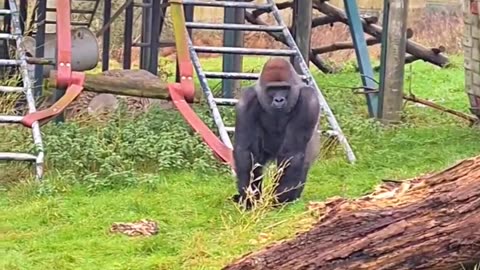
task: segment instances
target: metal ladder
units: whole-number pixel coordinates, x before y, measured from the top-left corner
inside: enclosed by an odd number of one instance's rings
[[[208,84],[208,78],[223,79],[233,79],[254,80],[258,78],[260,74],[254,73],[212,72],[204,71],[201,66],[197,53],[214,53],[252,55],[279,56],[286,56],[293,57],[296,64],[300,67],[302,74],[299,74],[306,83],[318,90],[318,95],[322,112],[326,115],[329,125],[332,130],[325,132],[331,136],[336,136],[346,153],[348,159],[351,163],[355,162],[356,158],[334,115],[316,82],[313,77],[294,40],[287,26],[283,20],[277,7],[273,0],[269,0],[264,4],[259,4],[248,2],[226,1],[183,0],[181,4],[186,5],[209,7],[224,7],[247,9],[256,9],[267,10],[275,17],[276,25],[267,26],[261,25],[233,24],[219,24],[190,22],[186,22],[186,27],[192,29],[224,30],[278,32],[287,42],[289,49],[263,49],[228,47],[216,47],[194,46],[189,36],[188,39],[188,45],[191,58],[202,88],[210,108],[221,139],[226,146],[233,148],[228,132],[234,132],[234,127],[225,127],[217,105],[235,105],[239,100],[227,98],[215,98]]]
[[[18,67],[22,78],[23,87],[0,86],[0,92],[4,95],[15,93],[23,93],[26,98],[28,106],[28,111],[31,113],[36,111],[36,107],[33,94],[31,78],[33,77],[33,73],[28,68],[27,59],[24,48],[22,48],[23,37],[20,25],[20,19],[19,10],[16,3],[16,0],[9,0],[10,10],[0,9],[0,16],[11,16],[11,30],[10,34],[0,34],[0,39],[13,40],[16,42],[16,59],[0,59],[0,66],[11,66],[13,65]],[[43,175],[44,151],[39,123],[35,122],[32,127],[32,131],[33,141],[36,147],[37,154],[8,152],[0,152],[0,160],[5,161],[26,161],[35,163],[36,178],[41,179]],[[23,116],[0,115],[0,124],[21,124]]]

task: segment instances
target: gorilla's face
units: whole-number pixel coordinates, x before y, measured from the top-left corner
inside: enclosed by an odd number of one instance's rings
[[[270,105],[272,109],[282,111],[288,108],[288,99],[291,88],[290,85],[278,84],[280,85],[269,85],[266,89],[266,93],[268,98],[268,102]]]

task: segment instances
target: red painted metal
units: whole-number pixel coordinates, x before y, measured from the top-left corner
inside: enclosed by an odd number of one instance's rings
[[[170,96],[174,104],[184,118],[196,132],[200,134],[205,143],[210,147],[215,155],[224,162],[228,164],[230,167],[234,168],[233,155],[232,150],[228,147],[221,141],[218,138],[204,123],[197,115],[192,109],[186,100],[187,96],[184,95],[190,92],[188,87],[186,92],[181,83],[173,83],[168,86]]]
[[[44,124],[65,110],[66,107],[82,92],[85,79],[85,74],[82,72],[72,72],[71,67],[72,52],[71,47],[71,17],[70,0],[57,0],[56,11],[57,51],[56,74],[56,87],[59,89],[66,89],[65,94],[54,104],[50,108],[32,113],[25,116],[22,120],[22,124],[30,128],[35,121],[39,121],[40,125]]]
[[[181,114],[191,127],[201,136],[204,141],[212,150],[217,157],[229,165],[234,169],[233,155],[232,150],[223,143],[204,123],[191,108],[187,102],[193,102],[195,91],[193,80],[193,67],[188,48],[187,34],[184,15],[183,5],[181,0],[170,0],[170,9],[172,16],[177,53],[177,58],[180,76],[180,83],[173,83],[168,86],[170,97]]]
[[[81,72],[73,72],[72,74],[71,81],[73,82],[67,89],[64,95],[55,103],[47,109],[28,114],[22,119],[21,123],[27,127],[31,127],[35,121],[39,121],[40,126],[46,123],[65,110],[65,108],[79,96],[83,89],[83,85],[85,78],[85,74]]]
[[[70,0],[57,0],[56,12],[57,50],[57,88],[65,88],[69,86],[71,82],[71,53],[72,55],[71,46],[71,19]]]

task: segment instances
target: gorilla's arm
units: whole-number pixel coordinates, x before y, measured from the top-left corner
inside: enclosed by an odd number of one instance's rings
[[[288,162],[286,167],[277,187],[278,196],[277,200],[282,203],[292,201],[298,198],[302,192],[307,174],[308,168],[305,164],[305,155],[307,144],[316,128],[319,120],[320,106],[317,94],[315,89],[307,86],[300,89],[300,96],[297,105],[292,112],[293,116],[287,127],[284,143],[280,150],[277,162],[280,166],[284,162]]]
[[[257,138],[257,127],[258,123],[255,117],[257,114],[260,106],[258,102],[256,93],[254,87],[248,87],[244,92],[237,105],[236,108],[235,135],[233,157],[234,155],[235,166],[237,177],[237,188],[239,193],[235,200],[245,198],[245,189],[250,185],[250,174],[252,169],[252,165],[257,161],[252,160],[252,153],[257,150],[256,140]]]

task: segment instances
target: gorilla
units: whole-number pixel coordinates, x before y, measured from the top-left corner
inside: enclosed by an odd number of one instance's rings
[[[279,205],[297,200],[301,196],[309,169],[319,153],[319,134],[317,130],[320,118],[320,105],[317,90],[305,84],[287,59],[279,57],[273,57],[266,62],[256,83],[244,90],[236,106],[236,115],[233,156],[235,165],[238,193],[231,198],[234,202],[244,205],[249,210],[253,205],[253,200],[258,200],[262,192],[262,168],[267,162],[276,160],[278,166],[287,165],[279,177],[274,191],[275,203]],[[254,168],[254,164],[262,165]],[[250,196],[246,196],[248,188]]]

